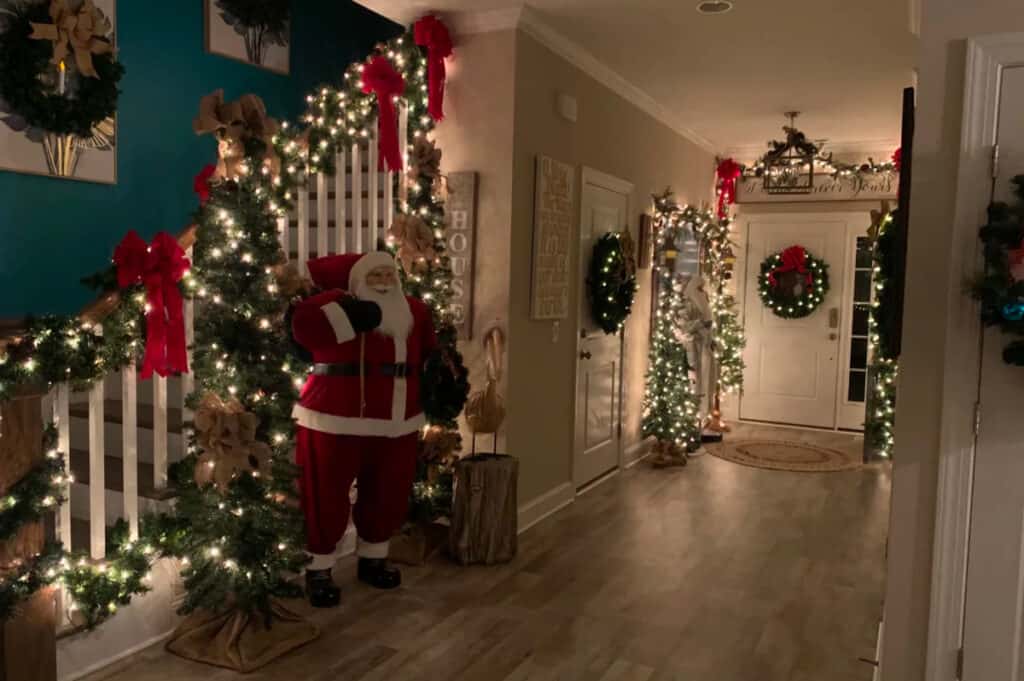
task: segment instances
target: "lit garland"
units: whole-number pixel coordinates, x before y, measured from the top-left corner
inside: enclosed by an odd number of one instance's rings
[[[777,316],[788,319],[795,319],[809,316],[822,303],[830,288],[827,263],[812,256],[797,245],[793,249],[801,249],[806,256],[805,264],[806,272],[791,270],[793,274],[802,278],[806,276],[808,280],[802,287],[798,295],[783,295],[784,287],[772,281],[774,274],[786,266],[784,258],[785,252],[775,253],[767,257],[761,264],[758,282],[758,291],[763,303]]]
[[[869,318],[869,354],[871,361],[869,374],[872,381],[872,399],[865,423],[865,436],[879,455],[886,458],[891,458],[894,446],[896,383],[898,375],[898,363],[896,358],[886,356],[885,352],[889,345],[879,318],[886,297],[888,246],[891,235],[890,229],[894,221],[892,213],[885,215],[879,222],[873,245],[874,249],[873,258],[874,262],[872,275],[874,292]]]
[[[702,272],[711,311],[713,352],[718,368],[718,386],[724,393],[736,393],[742,391],[744,364],[742,356],[746,343],[735,297],[728,292],[734,261],[730,232],[732,223],[729,218],[717,218],[712,212],[676,203],[670,191],[654,198],[656,218],[666,231],[666,238],[678,239],[680,229],[691,229],[700,243]]]
[[[587,283],[593,318],[606,334],[618,333],[622,328],[631,311],[637,287],[635,275],[631,274],[624,254],[619,233],[610,232],[600,237],[594,245]]]
[[[657,291],[657,304],[651,338],[643,409],[642,432],[644,437],[654,436],[660,445],[692,452],[701,446],[701,421],[690,375],[690,365],[683,345],[679,338],[683,304],[682,288],[673,270],[676,246],[683,230],[692,228],[682,219],[677,205],[673,211],[668,195],[655,198],[656,210],[654,222],[656,235],[655,252],[658,263],[654,271],[659,284]]]
[[[66,500],[67,487],[73,480],[70,474],[66,476],[63,459],[60,453],[51,446],[55,438],[52,426],[44,434],[44,443],[47,447],[45,458],[36,465],[0,498],[0,543],[9,540],[27,524],[39,521],[45,514]]]

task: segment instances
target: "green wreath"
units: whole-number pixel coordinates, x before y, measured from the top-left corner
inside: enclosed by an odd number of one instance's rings
[[[1024,366],[1024,281],[1024,174],[1013,178],[1018,202],[1014,206],[997,202],[990,206],[988,224],[981,228],[979,236],[983,244],[985,267],[984,272],[977,277],[972,286],[972,294],[981,304],[981,318],[984,325],[998,327],[1002,332],[1018,338],[1007,344],[1003,351],[1003,359],[1005,363],[1016,366]]]
[[[593,318],[607,335],[619,332],[630,313],[636,292],[636,277],[630,270],[629,264],[623,248],[620,233],[610,232],[599,238],[594,247],[587,282]]]
[[[762,263],[758,282],[759,294],[764,304],[777,316],[789,319],[803,318],[810,315],[824,300],[829,290],[828,265],[823,261],[810,255],[802,246],[796,245],[768,256]]]
[[[98,78],[80,76],[73,97],[58,94],[52,78],[40,77],[57,70],[52,63],[53,44],[50,40],[31,39],[32,23],[52,24],[47,1],[19,7],[6,21],[6,29],[0,37],[0,96],[6,102],[7,116],[4,122],[16,130],[34,128],[55,134],[69,134],[83,138],[92,138],[94,127],[116,113],[119,91],[117,87],[125,68],[109,54],[93,54],[91,58]],[[70,54],[67,63],[73,65],[76,61]]]

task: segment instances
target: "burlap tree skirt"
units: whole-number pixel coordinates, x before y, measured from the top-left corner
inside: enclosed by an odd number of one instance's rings
[[[262,613],[248,613],[235,609],[220,613],[197,611],[190,615],[176,630],[166,645],[168,651],[187,659],[246,673],[259,669],[276,659],[318,638],[321,631],[314,625],[275,600],[271,603],[272,619],[269,628]]]

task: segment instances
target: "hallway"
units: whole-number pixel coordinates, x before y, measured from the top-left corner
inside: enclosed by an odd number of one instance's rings
[[[890,477],[888,465],[871,466],[852,473],[802,474],[752,469],[704,455],[683,469],[653,470],[642,463],[582,495],[576,503],[521,535],[519,558],[507,567],[463,569],[439,558],[425,568],[405,568],[406,584],[400,592],[380,594],[354,582],[354,559],[345,559],[336,573],[344,579],[342,608],[313,615],[324,631],[318,641],[248,677],[254,680],[394,681],[419,679],[501,681],[594,679],[604,681],[869,681],[873,668],[857,658],[873,658],[884,587],[884,549],[888,518]],[[117,681],[227,680],[237,674],[187,662],[155,647],[95,677]],[[853,436],[750,427],[743,435],[812,440],[826,446],[860,445]]]

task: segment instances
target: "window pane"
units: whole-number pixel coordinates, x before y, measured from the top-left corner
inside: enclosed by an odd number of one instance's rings
[[[872,252],[870,246],[870,240],[866,237],[857,237],[856,264],[856,268],[861,269],[870,269],[872,266]]]
[[[854,300],[857,302],[870,302],[871,284],[871,272],[866,270],[862,270],[855,273],[855,283]]]
[[[869,327],[869,305],[858,304],[854,306],[852,325],[852,335],[857,336],[867,336]]]
[[[856,371],[850,371],[849,378],[848,401],[853,402],[864,402],[866,393],[866,372]]]
[[[866,369],[867,363],[867,339],[852,339],[851,344],[851,348],[850,369]]]

